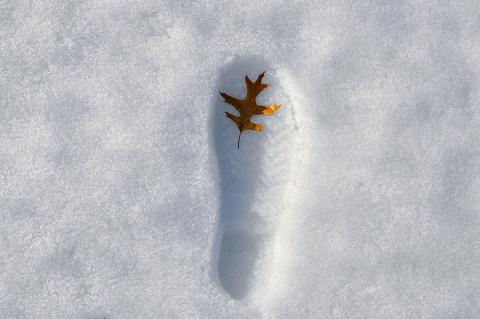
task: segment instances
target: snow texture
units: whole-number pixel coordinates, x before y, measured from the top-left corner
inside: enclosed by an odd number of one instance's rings
[[[480,318],[480,3],[476,0],[452,1],[196,1],[121,0],[0,0],[0,318],[439,318]],[[265,132],[245,132],[237,150],[237,128],[223,113],[233,109],[218,95],[219,90],[240,98],[245,94],[244,74],[253,79],[263,70],[272,86],[259,96],[260,103],[280,103],[284,106],[273,115],[254,118],[266,127]]]

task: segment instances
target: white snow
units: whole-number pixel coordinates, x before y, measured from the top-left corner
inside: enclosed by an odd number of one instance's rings
[[[264,1],[0,0],[0,318],[480,318],[480,3],[476,1]],[[236,148],[238,129],[223,113],[232,110],[217,93],[221,90],[240,99],[245,93],[244,74],[253,79],[266,70],[265,82],[273,85],[258,97],[261,104],[282,103],[275,115],[255,117],[255,122],[265,125],[265,132],[243,132],[240,149]]]

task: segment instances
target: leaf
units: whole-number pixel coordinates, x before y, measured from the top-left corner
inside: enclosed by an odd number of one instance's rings
[[[225,112],[227,117],[233,121],[237,126],[240,132],[238,137],[237,148],[239,148],[240,138],[242,132],[246,130],[263,131],[264,126],[250,122],[253,115],[271,115],[282,106],[279,104],[273,104],[269,106],[265,106],[257,105],[256,98],[259,94],[269,86],[269,84],[261,83],[265,73],[265,71],[258,76],[257,81],[252,82],[246,74],[245,80],[247,89],[247,93],[245,98],[241,100],[235,98],[223,92],[219,92],[224,99],[224,102],[232,105],[239,113],[239,117],[228,112]]]

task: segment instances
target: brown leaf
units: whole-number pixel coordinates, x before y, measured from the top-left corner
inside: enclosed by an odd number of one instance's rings
[[[261,92],[270,85],[261,82],[266,72],[262,72],[258,77],[256,81],[252,82],[246,74],[245,80],[247,89],[247,93],[245,98],[241,100],[235,98],[223,92],[219,92],[224,99],[225,102],[231,105],[239,112],[239,116],[226,112],[226,116],[236,124],[240,132],[238,138],[237,148],[239,148],[240,138],[242,131],[247,130],[262,131],[264,127],[261,125],[250,122],[253,115],[271,115],[282,106],[279,104],[275,104],[268,106],[257,105],[256,98]]]

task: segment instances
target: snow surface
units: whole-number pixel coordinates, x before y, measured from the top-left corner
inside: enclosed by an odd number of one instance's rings
[[[254,1],[0,0],[0,318],[480,318],[480,3],[476,0],[452,1]],[[272,86],[259,97],[262,103],[283,103],[276,115],[255,118],[267,127],[263,133],[247,132],[242,135],[241,148],[236,150],[237,128],[223,114],[232,108],[222,101],[219,90],[242,98],[246,72],[253,79],[263,70]]]

